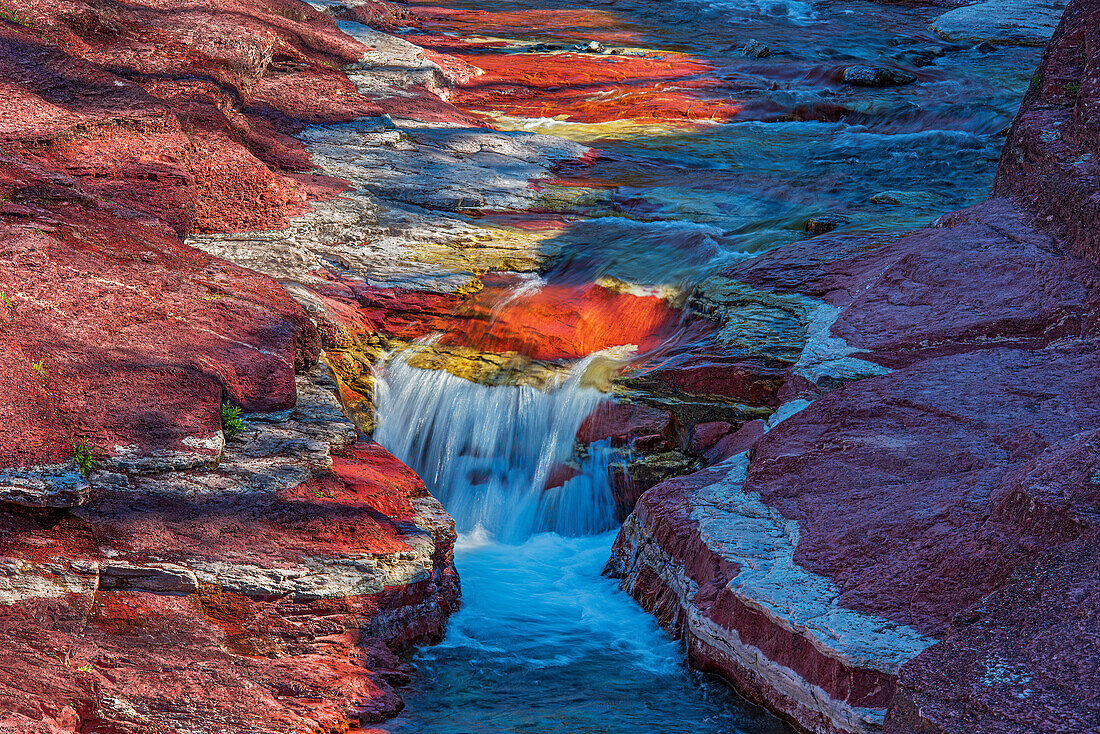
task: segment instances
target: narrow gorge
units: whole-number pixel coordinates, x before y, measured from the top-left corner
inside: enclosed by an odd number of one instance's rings
[[[1091,0],[880,1],[860,0],[408,0],[55,0],[0,0],[0,647],[0,729],[6,732],[376,732],[430,734],[485,732],[999,733],[1100,731],[1100,506],[1097,188],[1100,4]]]

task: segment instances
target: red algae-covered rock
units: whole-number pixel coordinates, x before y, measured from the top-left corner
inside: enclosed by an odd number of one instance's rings
[[[491,351],[514,351],[539,360],[576,359],[610,347],[631,345],[644,353],[665,342],[678,331],[681,313],[660,297],[626,293],[593,284],[579,286],[548,284],[530,293],[523,293],[501,300],[507,293],[500,289],[487,289],[475,295],[456,315],[463,326],[452,330],[444,341]]]
[[[622,29],[614,14],[596,9],[548,8],[513,10],[466,10],[417,5],[420,32],[406,37],[423,47],[460,58],[483,73],[461,80],[453,91],[452,101],[467,109],[526,118],[552,118],[584,123],[623,121],[684,125],[705,121],[732,119],[744,105],[732,97],[733,89],[706,60],[677,52],[622,51],[641,41],[637,33]],[[490,42],[486,37],[525,36],[533,26],[568,43],[509,48],[506,41]],[[579,38],[596,44],[594,53],[591,46],[573,47]],[[619,45],[610,53],[603,44]]]
[[[344,731],[356,723],[381,721],[399,711],[403,703],[390,686],[408,677],[390,649],[438,639],[458,593],[452,561],[453,523],[413,472],[376,444],[359,442],[323,379],[316,373],[299,381],[300,400],[285,423],[256,422],[229,447],[219,468],[141,478],[100,472],[92,477],[93,495],[85,505],[49,524],[12,512],[0,513],[0,642],[7,652],[0,681],[0,723],[6,731],[106,730],[128,732],[283,732]]]

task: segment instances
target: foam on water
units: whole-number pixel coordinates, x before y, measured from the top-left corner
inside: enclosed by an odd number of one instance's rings
[[[702,6],[710,10],[741,15],[757,16],[767,18],[784,18],[799,24],[812,22],[817,16],[812,2],[799,0],[684,0],[693,4]]]

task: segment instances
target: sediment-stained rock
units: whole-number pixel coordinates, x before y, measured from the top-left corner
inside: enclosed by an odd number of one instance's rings
[[[453,523],[416,475],[375,443],[360,442],[331,390],[336,387],[317,371],[298,380],[298,405],[284,422],[252,421],[244,434],[230,441],[219,467],[149,476],[95,472],[90,499],[78,509],[45,522],[14,512],[0,513],[0,637],[6,653],[0,685],[0,722],[7,730],[32,732],[98,727],[121,731],[251,731],[306,732],[343,729],[350,721],[374,722],[398,712],[402,703],[390,686],[407,675],[389,649],[438,639],[458,594],[452,561]]]

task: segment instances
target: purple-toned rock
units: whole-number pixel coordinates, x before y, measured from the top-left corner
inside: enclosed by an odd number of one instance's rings
[[[777,414],[723,437],[707,453],[714,466],[650,489],[624,524],[609,569],[640,602],[685,638],[694,664],[723,675],[749,696],[811,732],[978,733],[1033,731],[1088,732],[1099,727],[1100,645],[1095,633],[1100,607],[1098,532],[1100,528],[1100,350],[1096,345],[1098,304],[1097,253],[1093,157],[1100,149],[1092,123],[1094,38],[1100,25],[1094,3],[1073,2],[1043,61],[1042,85],[1029,93],[1006,146],[995,199],[942,218],[931,227],[905,236],[820,236],[771,251],[727,271],[728,293],[748,293],[802,316],[804,348],[780,381]]]

